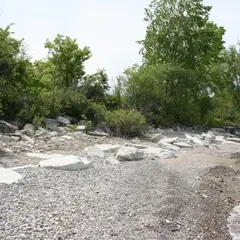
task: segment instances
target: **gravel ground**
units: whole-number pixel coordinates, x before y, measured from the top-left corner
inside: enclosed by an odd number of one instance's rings
[[[236,144],[230,151],[228,146],[218,150],[196,150],[179,154],[179,158],[173,159],[152,161],[148,160],[133,162],[122,163],[118,165],[99,165],[95,168],[77,172],[50,170],[36,168],[17,170],[24,175],[24,179],[19,183],[10,185],[0,185],[0,239],[7,240],[21,240],[25,239],[38,240],[73,240],[80,239],[117,240],[130,239],[153,240],[178,240],[189,239],[226,240],[231,239],[227,229],[227,215],[232,208],[236,204],[233,197],[238,190],[234,181],[239,171],[229,166],[237,167],[235,159],[224,158],[237,149]]]

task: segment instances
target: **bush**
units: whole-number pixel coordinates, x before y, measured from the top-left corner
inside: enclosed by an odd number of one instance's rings
[[[127,137],[126,136],[132,137],[140,135],[145,130],[146,130],[147,125],[146,123],[146,119],[141,113],[134,109],[129,110],[119,109],[121,110],[110,111],[106,111],[105,116],[105,121],[108,126],[113,133],[114,135]]]

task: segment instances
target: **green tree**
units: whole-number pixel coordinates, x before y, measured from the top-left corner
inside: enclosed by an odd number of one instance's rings
[[[54,72],[53,71],[53,75],[54,81],[57,81],[58,85],[62,87],[74,89],[77,87],[79,82],[85,73],[84,68],[84,62],[92,56],[88,47],[84,47],[83,49],[80,49],[76,40],[69,37],[65,37],[61,35],[57,35],[55,39],[51,43],[48,39],[45,44],[45,48],[47,48],[49,53],[48,60],[52,63]]]
[[[218,26],[209,19],[211,7],[204,5],[202,0],[153,0],[146,10],[146,17],[145,19],[148,23],[146,34],[146,38],[140,42],[143,46],[142,50],[144,61],[147,64],[171,63],[175,63],[185,68],[189,68],[194,69],[203,66],[208,66],[219,60],[219,52],[224,49],[223,42],[223,36],[225,32],[224,28]]]

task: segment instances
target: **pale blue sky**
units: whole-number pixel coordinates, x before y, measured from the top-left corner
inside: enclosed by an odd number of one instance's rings
[[[144,38],[146,25],[143,20],[144,14],[144,8],[148,6],[150,0],[67,0],[0,0],[0,27],[4,27],[10,23],[16,23],[12,29],[15,33],[16,37],[25,39],[25,42],[28,46],[28,53],[35,59],[40,59],[46,57],[46,51],[44,48],[44,43],[47,38],[53,39],[58,33],[72,37],[77,39],[80,46],[89,46],[93,55],[86,65],[86,69],[89,74],[100,68],[105,68],[111,80],[117,75],[121,73],[125,68],[135,63],[139,63],[142,59],[139,55],[139,46],[136,41]],[[225,27],[227,31],[225,39],[227,45],[236,43],[240,38],[240,30],[239,26],[240,20],[240,0],[206,0],[204,2],[213,6],[211,17],[215,22]]]

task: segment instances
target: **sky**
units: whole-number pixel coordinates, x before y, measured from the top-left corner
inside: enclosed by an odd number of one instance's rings
[[[24,38],[28,50],[28,54],[34,59],[41,59],[47,56],[47,52],[43,45],[48,37],[51,41],[58,33],[77,39],[80,47],[89,46],[92,53],[92,58],[86,62],[86,73],[93,73],[98,69],[105,69],[111,81],[114,82],[115,77],[122,73],[124,69],[133,64],[142,62],[139,54],[140,46],[135,42],[144,38],[145,34],[146,24],[143,20],[144,16],[144,8],[148,6],[150,0],[67,0],[0,0],[0,27],[5,27],[11,23],[16,24],[11,28],[16,37],[20,39]],[[239,26],[240,18],[240,0],[204,0],[205,3],[213,6],[211,13],[211,19],[221,26],[224,26],[227,31],[224,37],[226,45],[235,44],[240,38],[240,30]]]

